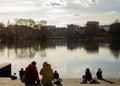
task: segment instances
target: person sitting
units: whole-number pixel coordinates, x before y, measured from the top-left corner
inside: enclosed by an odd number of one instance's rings
[[[86,68],[85,75],[85,79],[88,81],[92,80],[92,75],[89,68]]]
[[[31,64],[28,65],[25,70],[24,75],[25,73],[25,78],[24,83],[25,81],[25,86],[30,86],[41,85],[40,82],[40,80],[38,75],[38,71],[36,65],[37,64],[36,61],[32,61]]]
[[[53,80],[55,81],[53,83],[56,85],[62,86],[62,82],[61,84],[62,79],[60,79],[59,74],[55,69]]]
[[[17,78],[16,73],[13,73],[12,77],[11,75],[11,80],[16,80]]]
[[[23,82],[24,74],[24,69],[22,67],[21,70],[19,72],[19,76],[21,81]]]
[[[59,75],[56,70],[54,73],[54,79],[59,79]]]
[[[85,76],[84,74],[82,78],[84,80],[80,83],[83,84],[87,84],[89,80],[90,82],[92,79],[92,75],[89,68],[86,68],[85,72]]]
[[[98,80],[99,79],[103,79],[102,72],[102,71],[99,67],[98,70],[96,74]]]
[[[42,74],[42,80],[41,81],[43,85],[52,85],[52,81],[54,76],[53,69],[52,70],[51,65],[46,62],[43,63],[43,68],[41,68],[40,73],[41,76]]]

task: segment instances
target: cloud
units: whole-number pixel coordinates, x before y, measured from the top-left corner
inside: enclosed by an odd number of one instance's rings
[[[118,12],[112,11],[104,13],[108,15],[109,13],[109,15],[112,14],[116,14]]]
[[[49,0],[45,1],[47,0],[42,0],[42,2],[43,6],[56,7],[65,7],[66,5],[66,0]]]
[[[98,0],[74,0],[73,2],[77,4],[79,4],[84,7],[89,7],[90,5],[98,3]]]
[[[28,5],[34,5],[32,4],[36,3],[31,0],[27,1],[23,0],[18,1],[16,0],[4,0],[0,1],[0,6],[12,6],[16,5],[18,6],[22,6],[25,5],[23,6]]]
[[[120,8],[119,2],[120,0],[0,0],[0,18],[12,19],[17,18],[31,18],[37,20],[37,21],[43,19],[41,20],[46,20],[50,22],[50,24],[62,24],[73,23],[80,24],[85,22],[89,20],[95,20],[104,19],[101,21],[109,21],[116,18],[120,18],[120,12],[119,8]]]

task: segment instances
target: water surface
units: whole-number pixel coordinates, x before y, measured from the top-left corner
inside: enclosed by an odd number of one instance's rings
[[[26,66],[34,60],[37,62],[37,67],[39,72],[42,66],[42,63],[46,61],[52,65],[53,70],[57,70],[59,73],[61,78],[81,78],[86,68],[90,68],[90,69],[92,73],[93,77],[95,77],[96,72],[98,68],[101,68],[103,71],[103,77],[108,78],[120,78],[120,46],[120,42],[109,41],[101,40],[68,40],[64,39],[64,40],[55,39],[53,40],[9,40],[4,40],[0,41],[0,63],[12,63],[12,73],[15,72],[17,73],[17,76],[19,76],[19,70],[22,68],[26,68]]]

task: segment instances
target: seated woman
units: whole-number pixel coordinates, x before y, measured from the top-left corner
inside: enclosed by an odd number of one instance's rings
[[[84,80],[80,83],[83,84],[87,84],[89,80],[90,82],[92,79],[92,75],[89,69],[90,68],[86,68],[85,75],[83,75],[82,79]]]
[[[92,75],[89,68],[87,68],[85,72],[85,77],[87,81],[93,80],[92,79]]]

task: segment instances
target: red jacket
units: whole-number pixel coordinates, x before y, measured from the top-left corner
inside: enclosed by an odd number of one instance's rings
[[[34,84],[35,82],[39,83],[40,81],[38,74],[38,72],[36,66],[32,64],[30,64],[25,70],[25,83],[28,84]]]

